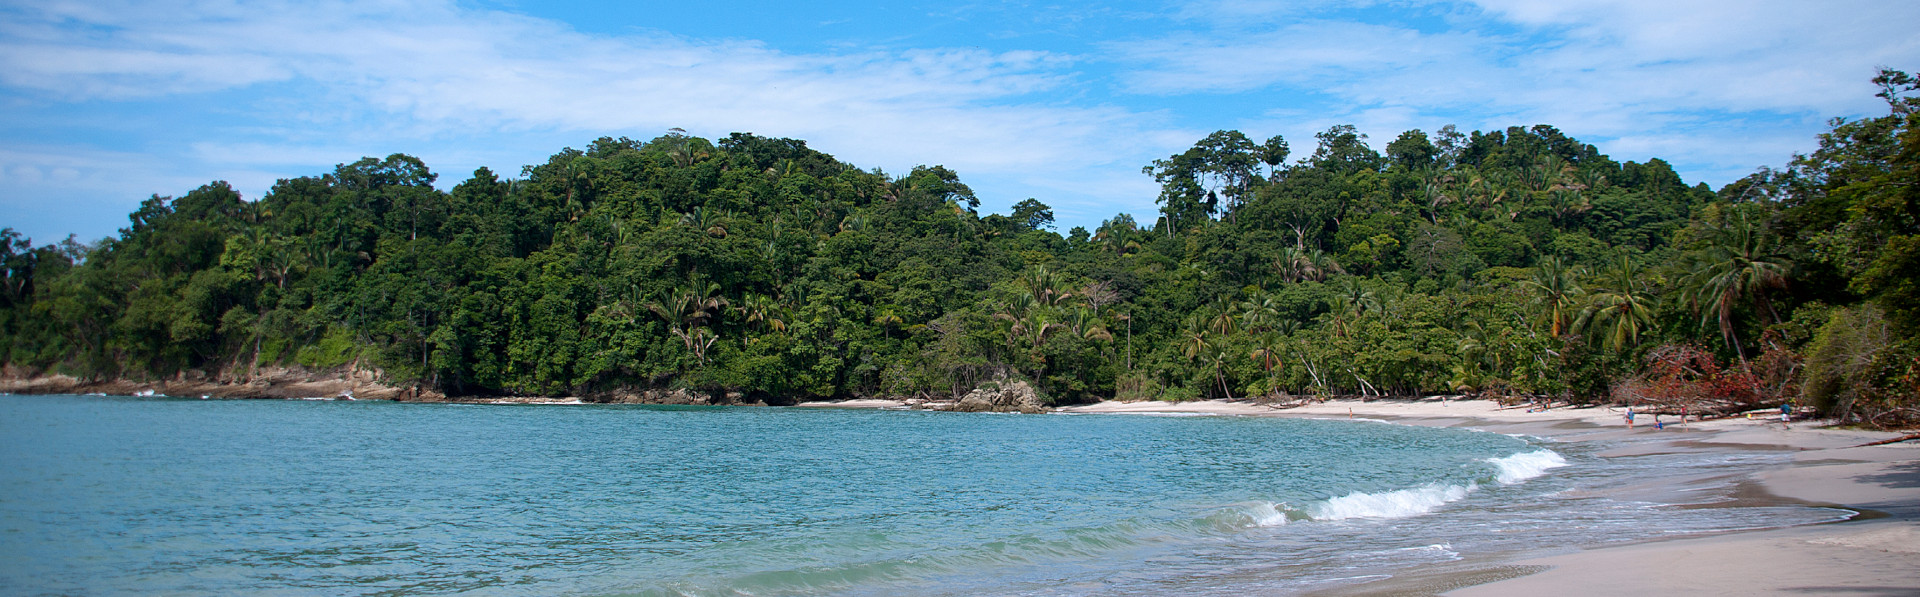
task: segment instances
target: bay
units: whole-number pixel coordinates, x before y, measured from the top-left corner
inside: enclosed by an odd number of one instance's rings
[[[1832,515],[1808,509],[1712,516],[1568,493],[1618,473],[1607,462],[1533,439],[1456,429],[1280,418],[966,414],[913,411],[641,406],[485,406],[316,401],[241,401],[63,396],[2,396],[0,405],[0,589],[9,594],[492,594],[507,595],[1024,594],[1285,593],[1350,579],[1354,570],[1396,570],[1479,551],[1595,541],[1643,525],[1701,531]],[[1729,466],[1675,461],[1664,466]]]

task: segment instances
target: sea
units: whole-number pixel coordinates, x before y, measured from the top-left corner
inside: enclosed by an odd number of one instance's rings
[[[1431,428],[1374,421],[1225,416],[1041,415],[764,407],[487,405],[85,396],[0,396],[0,595],[90,595],[1288,595],[1349,586],[1478,557],[1844,519],[1846,511],[1786,504],[1745,505],[1734,498],[1743,474],[1784,462],[1788,454],[1764,451],[1684,450],[1602,458],[1609,442],[1568,442],[1460,428]],[[1672,480],[1657,498],[1621,489]]]

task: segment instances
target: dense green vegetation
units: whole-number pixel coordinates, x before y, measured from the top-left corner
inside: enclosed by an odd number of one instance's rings
[[[115,239],[36,246],[6,230],[0,316],[7,364],[19,371],[152,379],[192,369],[241,380],[266,365],[379,367],[389,379],[461,394],[574,394],[616,387],[680,387],[781,401],[869,395],[950,395],[999,378],[1031,379],[1051,400],[1445,393],[1749,405],[1799,397],[1820,408],[1888,423],[1913,416],[1920,351],[1920,120],[1913,77],[1887,70],[1879,79],[1892,112],[1880,118],[1835,122],[1813,153],[1718,189],[1686,185],[1664,161],[1619,163],[1548,126],[1471,133],[1406,131],[1377,151],[1350,126],[1319,133],[1312,154],[1292,162],[1287,142],[1222,131],[1144,170],[1162,185],[1160,219],[1147,225],[1121,214],[1092,230],[1055,231],[1051,209],[1032,198],[990,216],[955,172],[933,165],[899,176],[849,166],[794,140],[735,134],[716,143],[675,132],[646,142],[604,138],[506,178],[484,169],[443,193],[426,165],[404,154],[341,165],[331,174],[280,181],[265,197],[249,203],[220,181],[175,198],[149,198]]]

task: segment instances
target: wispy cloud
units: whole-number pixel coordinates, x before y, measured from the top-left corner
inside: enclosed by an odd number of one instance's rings
[[[804,40],[788,50],[750,38],[694,37],[641,24],[596,28],[442,0],[176,0],[55,0],[0,8],[0,222],[44,220],[59,202],[102,206],[94,232],[105,233],[140,198],[224,178],[255,197],[277,177],[313,174],[360,156],[403,151],[425,158],[450,183],[481,164],[504,172],[601,135],[649,138],[675,126],[709,137],[737,131],[802,139],[849,162],[899,172],[922,163],[953,166],[996,210],[1031,195],[1087,225],[1124,210],[1152,221],[1154,189],[1138,168],[1218,128],[1239,128],[1256,137],[1285,133],[1301,156],[1311,151],[1312,134],[1334,123],[1356,123],[1381,146],[1402,130],[1453,123],[1472,130],[1547,122],[1624,159],[1668,158],[1690,179],[1719,183],[1807,148],[1826,117],[1879,112],[1867,80],[1876,66],[1920,67],[1919,4],[1872,0],[1735,2],[1452,0],[1207,0],[1171,8],[1118,6],[1089,11],[997,5],[950,14],[914,14],[918,30],[938,30],[944,42],[915,45],[915,38]],[[891,22],[858,22],[820,35],[897,30]]]
[[[165,160],[134,152],[97,150],[51,145],[27,144],[0,148],[0,202],[0,226],[14,227],[40,243],[56,241],[74,232],[86,240],[94,240],[127,223],[126,214],[141,200],[162,189],[177,195],[209,181],[171,168]],[[236,181],[250,173],[236,171]]]
[[[480,140],[499,133],[573,131],[584,137],[606,134],[648,138],[674,126],[713,136],[735,131],[802,138],[855,163],[901,169],[920,163],[945,163],[970,176],[1022,177],[1039,168],[1136,171],[1143,155],[1146,117],[1109,105],[1063,105],[1031,97],[1070,83],[1072,58],[1048,52],[937,48],[809,54],[780,52],[753,41],[689,39],[661,32],[616,36],[585,34],[553,21],[429,2],[209,3],[164,6],[153,3],[59,3],[14,9],[0,33],[0,82],[44,102],[127,101],[246,89],[249,102],[266,107],[248,133],[195,142],[195,156],[218,168],[306,173],[331,148],[385,141],[396,151],[419,151],[414,144]]]
[[[1269,30],[1224,37],[1206,33],[1184,32],[1156,39],[1107,44],[1124,59],[1144,66],[1125,75],[1123,81],[1140,93],[1171,94],[1202,92],[1240,92],[1282,83],[1319,89],[1339,87],[1357,72],[1397,72],[1428,67],[1456,68],[1465,64],[1486,41],[1462,34],[1430,35],[1406,28],[1345,21],[1314,19],[1285,24]]]
[[[1911,34],[1911,23],[1920,22],[1920,4],[1858,1],[1813,3],[1773,0],[1755,2],[1573,1],[1481,0],[1470,3],[1436,2],[1401,4],[1399,10],[1357,12],[1341,2],[1278,5],[1255,1],[1223,2],[1238,18],[1229,23],[1187,15],[1203,28],[1112,44],[1115,54],[1132,66],[1121,78],[1139,92],[1168,95],[1202,93],[1268,93],[1330,96],[1317,115],[1358,121],[1391,112],[1403,124],[1458,122],[1463,126],[1550,123],[1615,150],[1687,149],[1676,161],[1690,162],[1696,176],[1783,162],[1791,152],[1756,154],[1751,146],[1733,142],[1762,115],[1775,133],[1809,140],[1821,118],[1878,111],[1867,80],[1878,65],[1898,66],[1920,59],[1920,38]]]

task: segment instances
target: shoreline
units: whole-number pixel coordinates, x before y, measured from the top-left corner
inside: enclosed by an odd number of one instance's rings
[[[1196,414],[1370,420],[1435,427],[1457,427],[1540,437],[1559,442],[1623,441],[1628,443],[1597,454],[1604,459],[1669,451],[1732,452],[1759,450],[1791,452],[1791,462],[1748,474],[1730,501],[1685,507],[1720,507],[1749,503],[1840,508],[1857,514],[1839,522],[1655,538],[1624,544],[1573,546],[1527,553],[1481,554],[1453,564],[1408,572],[1376,581],[1317,590],[1314,595],[1445,595],[1470,597],[1521,594],[1592,595],[1653,594],[1802,595],[1812,593],[1912,594],[1920,591],[1920,442],[1863,447],[1859,444],[1896,437],[1898,433],[1825,428],[1820,421],[1795,422],[1783,429],[1778,419],[1735,417],[1679,424],[1670,417],[1664,430],[1647,420],[1628,430],[1619,408],[1569,407],[1530,411],[1525,407],[1504,407],[1487,400],[1382,399],[1370,401],[1330,401],[1291,408],[1243,402],[1205,401],[1185,403],[1109,402],[1061,408],[1060,412],[1092,414]]]
[[[1621,409],[1609,407],[1506,408],[1490,400],[1433,399],[1339,400],[1288,406],[1239,401],[1150,402],[1104,402],[1055,408],[1061,414],[1205,415],[1367,420],[1432,427],[1455,427],[1535,437],[1563,443],[1604,442],[1610,445],[1592,456],[1613,458],[1677,452],[1734,454],[1755,451],[1790,452],[1789,462],[1743,473],[1736,490],[1723,501],[1704,503],[1655,499],[1690,509],[1753,505],[1789,505],[1838,508],[1856,512],[1849,519],[1836,522],[1650,538],[1602,545],[1569,545],[1517,553],[1480,553],[1450,563],[1396,571],[1392,577],[1311,591],[1312,595],[1501,595],[1540,592],[1574,595],[1702,593],[1709,594],[1920,593],[1920,441],[1865,447],[1859,444],[1896,437],[1898,433],[1824,428],[1821,421],[1799,421],[1783,429],[1776,417],[1737,417],[1680,423],[1667,416],[1665,429],[1657,429],[1646,416],[1633,430],[1625,427]],[[904,400],[856,399],[795,404],[793,408],[912,409],[918,405]],[[457,402],[484,404],[582,404],[578,399],[496,399]],[[1654,483],[1633,490],[1678,496],[1676,487]]]

